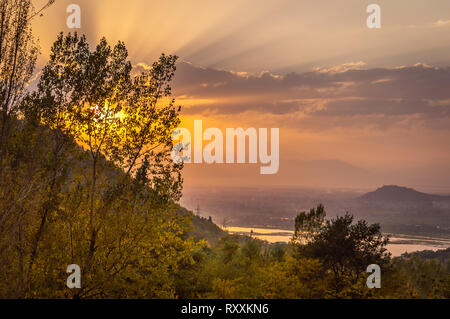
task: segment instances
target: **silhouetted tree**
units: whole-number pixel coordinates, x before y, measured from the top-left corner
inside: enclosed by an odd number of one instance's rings
[[[18,114],[19,106],[25,93],[25,89],[33,73],[38,53],[38,49],[37,42],[32,34],[30,21],[35,16],[55,1],[50,1],[36,13],[30,0],[0,0],[0,113],[1,119],[0,123],[1,127],[0,136],[0,161],[3,159],[9,134],[9,121],[11,117]]]
[[[321,204],[316,209],[312,209],[309,214],[303,213],[299,214],[296,219],[295,231],[293,242],[297,249],[297,255],[305,257],[318,259],[322,262],[324,267],[332,273],[334,279],[333,286],[335,293],[339,293],[348,283],[355,284],[361,277],[369,264],[379,264],[381,267],[389,263],[390,255],[385,248],[390,238],[382,236],[380,225],[376,224],[369,225],[366,221],[361,220],[353,224],[354,217],[347,213],[343,216],[336,217],[330,220],[325,220],[326,212]]]

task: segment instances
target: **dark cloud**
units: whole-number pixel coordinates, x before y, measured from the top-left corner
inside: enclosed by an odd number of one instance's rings
[[[357,69],[335,72],[331,69],[304,73],[290,73],[283,76],[277,76],[266,72],[257,75],[236,73],[206,68],[199,68],[187,63],[179,63],[174,85],[175,95],[195,99],[211,99],[218,102],[189,106],[184,109],[185,114],[215,113],[220,114],[236,114],[248,111],[279,115],[301,112],[311,117],[331,117],[336,119],[354,116],[367,117],[370,121],[383,119],[388,122],[396,122],[407,116],[415,115],[417,119],[428,120],[438,118],[450,118],[450,68],[436,68],[421,64],[409,67],[366,69]]]
[[[317,112],[318,115],[343,116],[362,115],[381,115],[396,116],[417,114],[421,114],[430,117],[437,117],[446,116],[446,112],[450,109],[450,102],[445,105],[430,107],[426,101],[416,99],[394,100],[379,98],[369,98],[364,100],[338,100],[332,101],[326,104],[326,109]]]

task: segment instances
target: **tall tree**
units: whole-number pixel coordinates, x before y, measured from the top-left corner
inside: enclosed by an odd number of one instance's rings
[[[356,284],[364,273],[368,265],[373,264],[377,264],[382,267],[388,264],[390,259],[390,255],[385,248],[389,240],[389,237],[383,237],[379,223],[369,225],[364,219],[354,223],[354,217],[347,213],[343,216],[339,216],[330,220],[325,220],[326,212],[321,204],[315,209],[311,210],[309,214],[303,213],[299,214],[296,219],[296,223],[295,234],[292,241],[297,249],[297,253],[300,258],[304,257],[317,259],[321,261],[323,265],[332,275],[333,279],[332,289],[336,296],[346,287]]]
[[[8,123],[11,116],[17,114],[19,106],[24,95],[26,86],[33,73],[37,57],[38,51],[37,43],[32,34],[30,20],[55,1],[51,0],[42,8],[36,12],[30,0],[0,0],[0,103],[1,119],[0,123],[1,127],[0,138],[0,162],[4,155],[9,132]]]
[[[42,124],[50,134],[48,138],[48,152],[45,156],[48,164],[43,167],[42,175],[47,182],[45,186],[41,191],[44,199],[41,204],[38,223],[31,245],[31,251],[27,269],[28,282],[30,283],[34,264],[42,237],[46,227],[48,216],[57,210],[61,197],[57,196],[66,182],[68,173],[68,159],[73,148],[73,134],[76,123],[73,110],[74,105],[77,101],[75,87],[76,81],[81,78],[82,71],[79,62],[81,57],[89,55],[88,47],[84,36],[79,39],[77,35],[66,37],[60,34],[51,49],[50,60],[43,69],[38,85],[38,90],[26,98],[22,108],[26,123],[35,121],[37,131]],[[65,54],[68,52],[76,52],[76,54]]]
[[[63,162],[72,160],[67,154],[71,147],[69,136],[87,151],[76,172],[69,170],[69,185],[60,183],[58,188],[54,188],[50,177],[47,195],[53,205],[42,205],[41,225],[46,225],[48,212],[54,211],[52,222],[60,221],[47,227],[46,240],[42,235],[41,227],[37,228],[30,261],[31,268],[36,263],[36,274],[46,268],[45,263],[50,258],[49,251],[43,250],[40,262],[35,262],[40,240],[60,251],[59,244],[49,241],[62,226],[70,234],[71,260],[62,255],[57,259],[79,262],[83,269],[85,286],[76,295],[82,297],[92,296],[107,288],[109,280],[127,272],[130,268],[147,270],[153,264],[137,262],[136,258],[146,256],[142,249],[146,244],[150,251],[163,248],[158,246],[159,236],[165,237],[166,249],[174,245],[178,253],[159,252],[158,256],[167,256],[165,267],[174,270],[178,259],[193,243],[189,240],[180,240],[185,234],[185,227],[179,218],[174,218],[172,211],[181,194],[181,164],[174,163],[169,156],[172,146],[171,133],[179,124],[179,107],[175,106],[171,94],[170,82],[175,72],[175,64],[177,57],[162,55],[147,73],[131,78],[131,64],[127,59],[127,50],[122,42],[111,48],[104,37],[92,52],[84,36],[69,33],[65,36],[60,34],[54,44],[49,63],[44,67],[37,91],[30,99],[33,103],[27,106],[30,115],[40,117],[40,122],[53,132],[54,159],[53,172],[59,172],[56,176],[62,176]]]
[[[31,33],[31,22],[33,18],[38,16],[55,1],[48,1],[40,10],[35,10],[30,0],[0,0],[0,213],[0,268],[11,262],[11,257],[17,256],[19,270],[14,278],[10,278],[12,295],[20,296],[23,292],[26,275],[27,239],[26,228],[32,224],[33,214],[29,213],[35,209],[36,193],[42,190],[46,182],[46,177],[40,174],[42,166],[41,158],[36,156],[45,146],[36,141],[39,134],[23,118],[22,108],[28,83],[32,76],[38,52],[37,42]],[[10,242],[4,241],[5,237]]]

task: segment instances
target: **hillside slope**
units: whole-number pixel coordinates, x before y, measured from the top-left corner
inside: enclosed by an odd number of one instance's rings
[[[184,216],[191,215],[192,217],[192,229],[190,235],[194,237],[196,241],[197,240],[205,239],[212,245],[216,244],[220,238],[227,234],[218,226],[211,221],[206,218],[201,217],[196,215],[192,212],[182,207],[178,208],[178,213]]]
[[[420,202],[443,201],[450,200],[450,196],[446,196],[429,194],[420,192],[415,190],[411,188],[402,187],[394,185],[386,185],[372,192],[367,193],[360,197],[364,200],[373,201],[387,201],[410,202]]]

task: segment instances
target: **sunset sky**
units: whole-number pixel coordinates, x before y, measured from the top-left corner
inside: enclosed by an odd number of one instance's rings
[[[78,3],[82,10],[82,28],[76,31],[86,34],[92,46],[104,35],[111,44],[123,39],[128,49],[132,63],[139,70],[143,70],[163,52],[178,55],[180,60],[173,85],[174,95],[182,106],[183,126],[190,128],[194,119],[203,119],[203,127],[234,128],[280,128],[280,170],[276,176],[259,176],[259,165],[187,165],[185,173],[186,187],[198,185],[272,186],[277,185],[327,187],[371,188],[386,184],[396,184],[434,192],[450,192],[450,0],[433,0],[433,6],[422,0],[325,1],[277,0],[256,1],[176,0],[161,1],[139,0],[56,0],[56,4],[34,22],[34,32],[39,37],[42,53],[38,62],[38,71],[48,59],[50,46],[60,31],[68,32],[66,7],[71,3]],[[381,6],[382,29],[368,29],[366,8],[372,2]],[[34,1],[37,8],[47,1]]]

